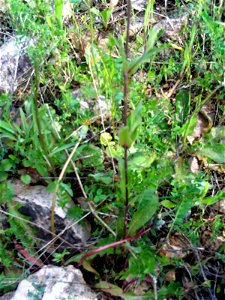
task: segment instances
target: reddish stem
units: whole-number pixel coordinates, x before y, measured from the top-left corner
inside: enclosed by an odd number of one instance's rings
[[[98,248],[90,251],[85,254],[81,259],[79,265],[82,265],[84,261],[85,260],[89,257],[101,252],[110,248],[114,248],[127,242],[128,242],[139,239],[141,236],[148,232],[153,228],[151,227],[147,228],[149,229],[141,230],[139,233],[132,237],[128,237],[122,240],[114,242]]]

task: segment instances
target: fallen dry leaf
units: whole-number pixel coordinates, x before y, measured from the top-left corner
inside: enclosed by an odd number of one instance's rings
[[[163,276],[164,281],[171,282],[171,281],[175,281],[176,279],[176,273],[174,269],[169,271]]]
[[[159,253],[160,256],[165,256],[168,258],[175,258],[173,257],[183,258],[187,256],[189,252],[188,248],[190,247],[188,239],[183,235],[178,233],[175,233],[174,235],[169,238],[168,242],[167,242],[161,246]]]

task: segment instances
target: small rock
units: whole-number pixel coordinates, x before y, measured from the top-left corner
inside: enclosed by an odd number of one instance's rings
[[[42,240],[49,242],[52,238],[51,234],[51,228],[50,221],[52,201],[53,197],[53,193],[47,192],[46,187],[39,185],[33,186],[29,186],[24,184],[18,180],[14,180],[13,183],[14,192],[14,196],[13,200],[18,203],[22,204],[21,212],[26,215],[32,218],[29,220],[36,224],[35,228],[37,231],[36,236]],[[84,225],[76,224],[67,230],[65,232],[61,237],[72,244],[81,242],[85,242],[90,236],[90,225],[85,221]],[[55,233],[58,234],[68,226],[74,221],[69,220],[67,216],[67,212],[68,208],[62,209],[56,202],[55,211]],[[49,232],[45,231],[44,229],[48,230]]]
[[[147,1],[148,0],[131,0],[131,5],[134,10],[139,11],[143,11],[145,8]]]
[[[37,272],[29,276],[28,278],[21,281],[14,295],[10,300],[30,300],[34,299],[51,300],[70,300],[74,299],[85,300],[97,299],[96,295],[84,281],[82,273],[71,265],[67,267],[46,266],[41,269]]]
[[[22,79],[25,78],[31,69],[31,63],[27,55],[26,56],[26,51],[27,47],[32,46],[34,42],[25,38],[19,39],[15,37],[11,39],[5,43],[0,47],[0,92],[14,93]]]
[[[161,30],[165,31],[164,32],[164,36],[167,38],[172,39],[179,37],[179,34],[184,25],[187,24],[188,18],[189,13],[184,13],[176,17],[172,18],[166,17],[168,18],[164,19],[153,26],[153,27],[157,32]]]

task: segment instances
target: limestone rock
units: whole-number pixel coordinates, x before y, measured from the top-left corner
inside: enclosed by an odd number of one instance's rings
[[[88,300],[97,299],[96,295],[87,285],[80,270],[76,269],[72,266],[65,267],[49,266],[45,266],[37,272],[29,276],[28,278],[21,281],[14,295],[10,300],[30,300],[34,299],[51,300],[73,300],[71,299]]]
[[[147,1],[145,0],[131,0],[131,4],[133,9],[137,11],[143,11],[145,8]]]
[[[14,196],[13,200],[18,203],[22,204],[21,212],[26,215],[32,218],[29,220],[36,224],[35,228],[36,230],[36,236],[42,240],[49,242],[52,239],[50,221],[53,193],[49,193],[44,186],[39,185],[33,186],[29,186],[24,184],[18,180],[14,180],[13,184],[14,192]],[[80,224],[75,224],[67,230],[66,230],[62,236],[62,238],[69,242],[69,243],[74,244],[81,242],[85,242],[90,236],[90,226],[87,222]],[[58,234],[66,228],[66,227],[71,225],[76,220],[69,220],[67,213],[68,208],[62,209],[56,202],[55,211],[55,233]],[[45,228],[48,232],[44,230]]]
[[[26,48],[33,44],[33,41],[25,38],[20,39],[15,37],[8,41],[3,44],[0,48],[0,92],[4,92],[13,94],[18,86],[29,73],[31,69],[31,63],[26,53]]]

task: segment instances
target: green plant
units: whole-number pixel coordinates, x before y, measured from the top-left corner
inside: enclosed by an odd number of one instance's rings
[[[208,258],[203,250],[205,246],[204,231],[212,231],[216,234],[208,240],[213,243],[223,239],[223,214],[213,206],[224,198],[222,175],[224,160],[224,37],[222,13],[223,0],[216,4],[211,1],[188,1],[187,9],[192,15],[189,26],[185,26],[177,41],[167,39],[153,28],[152,21],[158,2],[149,0],[145,12],[143,33],[130,39],[131,4],[128,0],[126,23],[120,22],[120,34],[110,31],[115,26],[110,20],[113,12],[111,8],[103,9],[90,1],[72,1],[76,13],[67,24],[62,17],[63,1],[55,1],[54,11],[44,0],[34,5],[12,0],[10,13],[19,33],[34,37],[36,44],[28,50],[35,69],[30,95],[25,97],[24,105],[19,110],[20,123],[9,120],[10,108],[10,99],[3,95],[0,104],[3,109],[3,118],[0,122],[0,134],[2,146],[0,169],[3,193],[10,193],[7,181],[17,175],[17,168],[22,166],[35,168],[48,184],[48,190],[54,193],[52,208],[52,232],[54,233],[54,207],[57,197],[59,205],[64,207],[71,198],[77,204],[77,196],[82,196],[79,203],[70,209],[69,216],[73,218],[83,217],[87,209],[92,215],[94,245],[88,245],[84,252],[64,260],[71,253],[67,248],[61,253],[55,253],[55,261],[62,264],[77,263],[93,274],[97,283],[95,287],[105,292],[128,299],[164,299],[170,297],[181,299],[188,297],[199,299],[220,296],[224,285],[222,272],[224,260],[224,245],[211,251]],[[23,244],[29,245],[23,239],[24,231],[11,220],[10,230],[2,229],[2,246],[1,258],[5,267],[15,262],[6,257],[8,241],[13,233]],[[202,115],[208,123],[196,139],[194,132]],[[103,31],[109,36],[104,47],[97,45]],[[190,158],[196,158],[197,166],[195,172],[190,171]],[[206,107],[217,113],[214,119],[201,108]],[[10,197],[2,201],[17,212]],[[30,178],[27,174],[20,178],[29,185]],[[99,104],[103,98],[106,110],[106,116]],[[80,103],[81,98],[88,105],[82,110]],[[176,1],[176,7],[180,7],[184,1]],[[104,25],[96,23],[96,15]],[[212,264],[218,266],[218,270],[212,269]],[[79,92],[73,97],[74,88]],[[49,180],[50,175],[55,176],[54,180]]]

